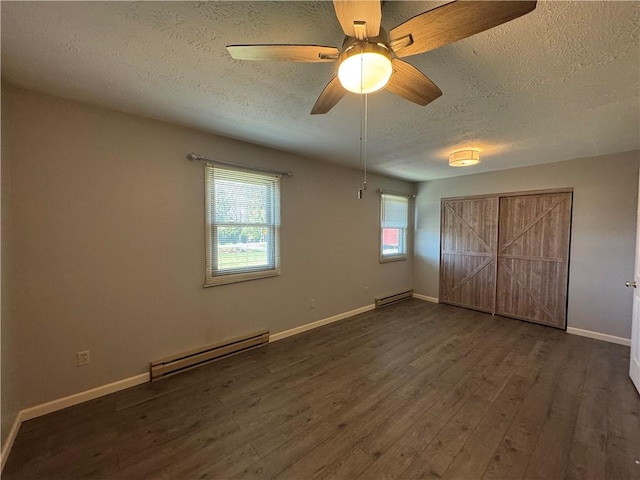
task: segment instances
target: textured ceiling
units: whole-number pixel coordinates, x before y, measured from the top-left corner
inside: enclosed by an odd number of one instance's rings
[[[351,93],[326,115],[308,114],[320,92],[334,75],[335,63],[242,62],[231,59],[224,46],[231,43],[303,43],[340,46],[344,37],[329,2],[1,2],[2,80],[30,89],[182,125],[355,167],[359,164],[360,101]],[[443,90],[443,96],[424,108],[384,91],[369,96],[368,162],[371,170],[410,180],[423,180],[640,149],[640,2],[557,2],[541,1],[532,13],[501,26],[428,53],[405,58],[432,79]],[[446,2],[411,2],[384,1],[382,24],[387,30],[413,16]],[[482,148],[482,164],[458,170],[447,166],[447,153],[462,147]]]

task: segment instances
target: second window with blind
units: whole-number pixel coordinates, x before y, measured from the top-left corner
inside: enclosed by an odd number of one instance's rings
[[[381,209],[380,214],[381,236],[380,263],[403,260],[407,259],[407,235],[409,224],[409,198],[405,196],[383,193],[381,195]]]

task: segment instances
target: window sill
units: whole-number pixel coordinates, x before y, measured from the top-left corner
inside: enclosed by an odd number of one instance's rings
[[[406,261],[408,256],[404,255],[395,255],[397,256],[393,256],[381,257],[379,261],[381,264],[402,261]]]
[[[278,276],[280,275],[280,268],[273,270],[246,273],[223,275],[215,276],[206,278],[203,287],[205,288],[247,281]]]

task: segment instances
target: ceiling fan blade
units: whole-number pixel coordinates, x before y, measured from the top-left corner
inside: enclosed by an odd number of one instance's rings
[[[378,37],[379,33],[381,20],[381,4],[380,0],[333,0],[334,7],[337,17],[344,32],[348,36],[361,39]],[[363,21],[365,24],[363,29],[361,26]]]
[[[386,87],[387,90],[404,98],[414,103],[424,106],[441,96],[442,92],[432,81],[416,68],[410,64],[396,58],[392,60],[393,73]]]
[[[313,107],[310,114],[323,114],[329,112],[342,98],[347,92],[342,86],[337,76],[334,77],[323,90]]]
[[[239,60],[258,60],[281,61],[308,62],[325,62],[334,61],[339,58],[340,50],[334,47],[314,45],[289,45],[265,44],[263,45],[228,45],[227,49],[233,58]]]
[[[528,13],[536,8],[536,1],[455,1],[418,15],[392,29],[389,33],[390,44],[397,56],[402,57],[423,53],[468,37],[507,22]]]

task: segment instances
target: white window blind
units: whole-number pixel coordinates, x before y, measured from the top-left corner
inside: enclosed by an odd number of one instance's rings
[[[401,260],[406,258],[406,247],[409,213],[409,197],[383,193],[381,195],[381,249],[380,258],[382,262],[386,261]]]
[[[279,231],[280,227],[280,178],[276,175],[217,166],[208,164],[205,168],[206,186],[206,271],[205,286],[212,286],[278,275],[280,271]]]

